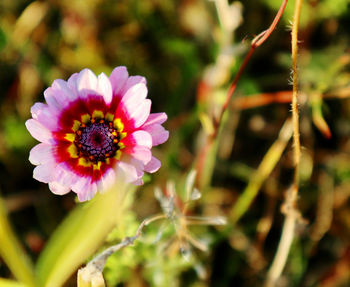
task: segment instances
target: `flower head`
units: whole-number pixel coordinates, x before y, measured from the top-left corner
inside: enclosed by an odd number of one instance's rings
[[[29,159],[32,164],[37,165],[33,173],[33,177],[41,182],[48,183],[51,191],[56,194],[65,194],[72,190],[77,194],[80,201],[90,200],[98,191],[103,191],[112,185],[117,177],[134,184],[143,184],[142,178],[144,171],[152,173],[158,170],[161,165],[160,161],[152,155],[151,148],[164,142],[168,139],[169,133],[161,125],[167,118],[166,113],[154,113],[150,114],[151,100],[146,99],[147,93],[146,81],[144,77],[138,76],[129,76],[126,67],[116,67],[108,78],[103,72],[97,77],[90,69],[85,69],[78,73],[74,74],[66,81],[59,79],[54,81],[51,87],[45,90],[44,95],[47,104],[41,103],[35,103],[31,109],[32,117],[26,123],[26,127],[34,138],[41,142],[31,150]]]

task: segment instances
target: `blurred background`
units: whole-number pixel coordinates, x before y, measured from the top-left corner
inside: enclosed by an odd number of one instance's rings
[[[43,101],[43,91],[57,78],[65,79],[84,68],[90,68],[97,74],[103,72],[109,75],[115,66],[126,65],[130,75],[144,75],[148,80],[149,97],[152,101],[152,112],[167,112],[169,119],[164,126],[171,132],[167,143],[155,149],[155,154],[162,159],[162,168],[157,174],[145,177],[146,184],[138,189],[123,222],[108,238],[107,246],[134,232],[141,220],[162,210],[154,195],[155,186],[165,190],[169,179],[176,182],[180,200],[183,195],[182,187],[190,170],[199,166],[199,186],[203,196],[190,209],[188,213],[205,216],[228,216],[227,227],[197,226],[190,228],[196,238],[209,246],[206,253],[189,244],[190,258],[178,248],[171,248],[175,232],[170,224],[155,224],[148,227],[142,241],[111,256],[104,273],[107,286],[261,286],[276,250],[284,218],[281,209],[285,193],[293,180],[292,144],[285,142],[277,164],[272,166],[272,172],[264,178],[257,194],[238,222],[232,220],[232,211],[239,197],[252,179],[266,153],[275,142],[284,123],[290,115],[291,89],[290,23],[293,13],[294,0],[290,2],[277,28],[267,41],[256,50],[239,83],[214,149],[204,163],[199,160],[211,128],[210,119],[216,115],[224,100],[229,86],[249,48],[250,41],[270,25],[280,5],[281,0],[262,0],[235,2],[224,0],[50,0],[46,1],[0,0],[0,194],[8,211],[11,223],[34,263],[56,227],[76,204],[73,193],[60,197],[52,194],[47,187],[32,178],[33,167],[28,160],[29,151],[36,143],[23,124],[30,116],[30,107],[37,101]],[[300,34],[300,94],[302,156],[298,207],[303,217],[297,225],[298,232],[279,286],[350,286],[350,211],[349,207],[350,185],[350,0],[308,0],[302,7]],[[11,278],[11,273],[0,257],[0,277]],[[75,286],[74,275],[65,286]]]

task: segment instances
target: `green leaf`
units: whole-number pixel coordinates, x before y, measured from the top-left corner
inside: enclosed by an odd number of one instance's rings
[[[113,188],[107,192],[102,194],[98,194],[93,200],[87,203],[78,205],[57,229],[46,246],[40,257],[36,268],[39,286],[51,286],[49,287],[61,286],[75,272],[77,268],[87,260],[104,241],[107,235],[121,218],[124,199],[127,188],[125,185]]]
[[[16,281],[2,278],[0,278],[0,286],[3,287],[24,287],[27,286],[23,284]]]
[[[24,283],[28,286],[35,286],[35,282],[34,278],[32,265],[27,255],[16,236],[11,227],[7,217],[7,213],[3,202],[0,197],[0,255],[3,259],[13,274],[19,281]],[[4,286],[0,282],[0,286]]]

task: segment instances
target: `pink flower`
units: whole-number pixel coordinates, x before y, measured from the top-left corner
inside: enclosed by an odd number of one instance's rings
[[[29,161],[36,166],[32,176],[39,181],[49,184],[49,188],[53,193],[62,195],[67,193],[71,190],[77,194],[80,201],[90,200],[98,191],[102,191],[113,185],[117,177],[136,185],[143,184],[142,178],[144,171],[152,173],[158,170],[161,165],[160,161],[152,155],[151,148],[165,142],[170,134],[161,125],[167,118],[166,113],[154,113],[150,114],[151,100],[146,99],[147,93],[146,81],[144,77],[138,76],[129,76],[126,67],[116,67],[108,78],[103,72],[97,78],[91,70],[85,69],[78,74],[74,74],[66,81],[59,79],[54,81],[51,87],[45,90],[44,95],[47,104],[35,103],[31,109],[32,117],[26,123],[26,127],[34,138],[41,142],[30,151]]]

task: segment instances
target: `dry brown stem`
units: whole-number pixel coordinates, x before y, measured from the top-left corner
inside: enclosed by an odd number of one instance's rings
[[[265,286],[271,287],[276,285],[280,277],[285,266],[290,249],[295,233],[295,228],[296,222],[300,215],[296,207],[298,195],[299,183],[299,168],[301,148],[300,147],[299,122],[298,97],[298,72],[297,68],[298,50],[298,34],[300,14],[301,10],[302,0],[296,0],[294,8],[294,13],[292,31],[292,62],[293,84],[292,107],[293,130],[294,158],[294,177],[293,184],[287,193],[286,199],[282,209],[286,215],[279,244],[276,252],[275,257],[269,270]]]

